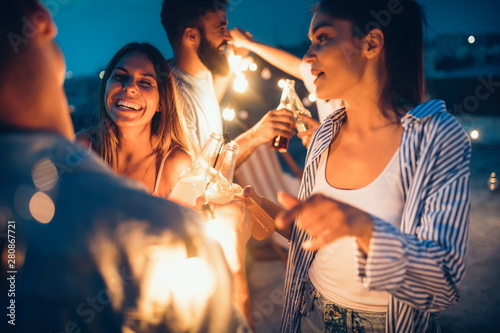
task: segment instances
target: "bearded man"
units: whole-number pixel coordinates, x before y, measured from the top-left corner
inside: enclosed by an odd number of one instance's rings
[[[195,146],[199,150],[208,139],[212,132],[222,133],[222,121],[219,103],[214,88],[212,75],[227,75],[229,71],[229,64],[224,52],[225,47],[233,41],[227,27],[228,23],[226,12],[227,0],[164,0],[161,13],[161,21],[166,32],[175,55],[170,62],[170,66],[175,79],[188,129]],[[272,140],[275,136],[279,135],[290,138],[294,135],[294,120],[291,112],[284,110],[271,110],[256,125],[235,139],[240,148],[236,162],[238,166],[259,146]]]

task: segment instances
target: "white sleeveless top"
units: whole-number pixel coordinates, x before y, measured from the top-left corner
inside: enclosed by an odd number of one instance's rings
[[[361,311],[386,312],[389,296],[388,292],[370,291],[357,279],[357,270],[355,266],[355,260],[356,242],[354,237],[344,237],[326,246],[318,251],[309,270],[309,278],[318,291],[329,300],[341,306]],[[381,174],[372,182],[363,188],[352,190],[344,190],[335,188],[328,184],[326,178],[325,168],[329,150],[327,148],[323,153],[317,170],[315,186],[312,193],[320,193],[355,207],[381,219],[399,228],[401,221],[404,202],[400,173],[399,158],[399,148]]]

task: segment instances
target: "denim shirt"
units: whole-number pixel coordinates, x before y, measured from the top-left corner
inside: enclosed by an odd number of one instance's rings
[[[427,331],[430,314],[445,310],[458,301],[465,270],[465,258],[469,224],[470,200],[470,173],[469,168],[471,149],[468,137],[456,120],[446,110],[445,102],[438,100],[433,100],[419,105],[407,113],[402,119],[403,132],[399,150],[401,177],[405,202],[400,229],[373,216],[374,226],[368,255],[358,247],[356,259],[358,277],[370,290],[387,291],[390,295],[387,313],[386,332],[423,332]],[[280,332],[296,332],[300,330],[300,304],[303,286],[308,277],[308,270],[316,254],[302,250],[302,243],[311,238],[308,234],[300,230],[294,225],[292,229],[285,285],[285,300]],[[314,134],[307,154],[304,175],[299,194],[300,200],[310,197],[315,184],[316,173],[322,152],[329,147],[331,141],[346,119],[345,109],[340,109],[330,115]]]
[[[181,327],[190,332],[246,332],[248,328],[240,313],[233,305],[231,295],[232,277],[221,249],[207,238],[197,212],[136,189],[134,183],[116,175],[98,156],[60,136],[48,133],[14,132],[0,135],[0,233],[9,220],[15,224],[16,267],[17,273],[15,295],[17,332],[62,332],[72,325],[73,331],[94,332],[112,332],[133,331],[140,325],[140,331],[169,331],[174,327]],[[186,290],[186,279],[194,275],[192,267],[206,274],[195,282],[197,288]],[[7,291],[0,294],[0,305],[8,307]],[[1,279],[0,288],[8,290],[6,279]],[[181,311],[192,311],[187,315]],[[24,249],[26,254],[22,265]]]

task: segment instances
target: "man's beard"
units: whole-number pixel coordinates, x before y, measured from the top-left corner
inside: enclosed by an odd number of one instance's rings
[[[219,54],[218,48],[214,47],[206,38],[204,33],[202,31],[200,44],[197,52],[198,56],[201,61],[213,75],[219,75],[226,76],[229,72],[229,64],[225,54]],[[218,46],[227,45],[227,41],[224,41]]]

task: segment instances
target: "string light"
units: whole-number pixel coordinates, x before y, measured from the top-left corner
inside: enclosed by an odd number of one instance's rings
[[[231,69],[236,72],[239,72],[240,65],[242,61],[243,60],[241,55],[235,55],[234,53],[230,53],[228,57],[228,61]]]
[[[317,100],[317,98],[315,94],[314,93],[310,93],[312,94],[309,94],[308,99],[312,102],[316,102]]]
[[[248,82],[243,74],[238,74],[240,75],[236,75],[236,77],[234,81],[233,82],[233,88],[236,92],[243,93],[247,90],[248,86]]]
[[[228,108],[230,107],[226,108],[225,108],[222,113],[223,119],[227,121],[231,121],[234,120],[236,112],[235,111],[233,108]]]
[[[261,73],[261,75],[262,79],[267,80],[269,80],[272,76],[272,74],[270,70],[268,69],[270,68],[264,68]]]

